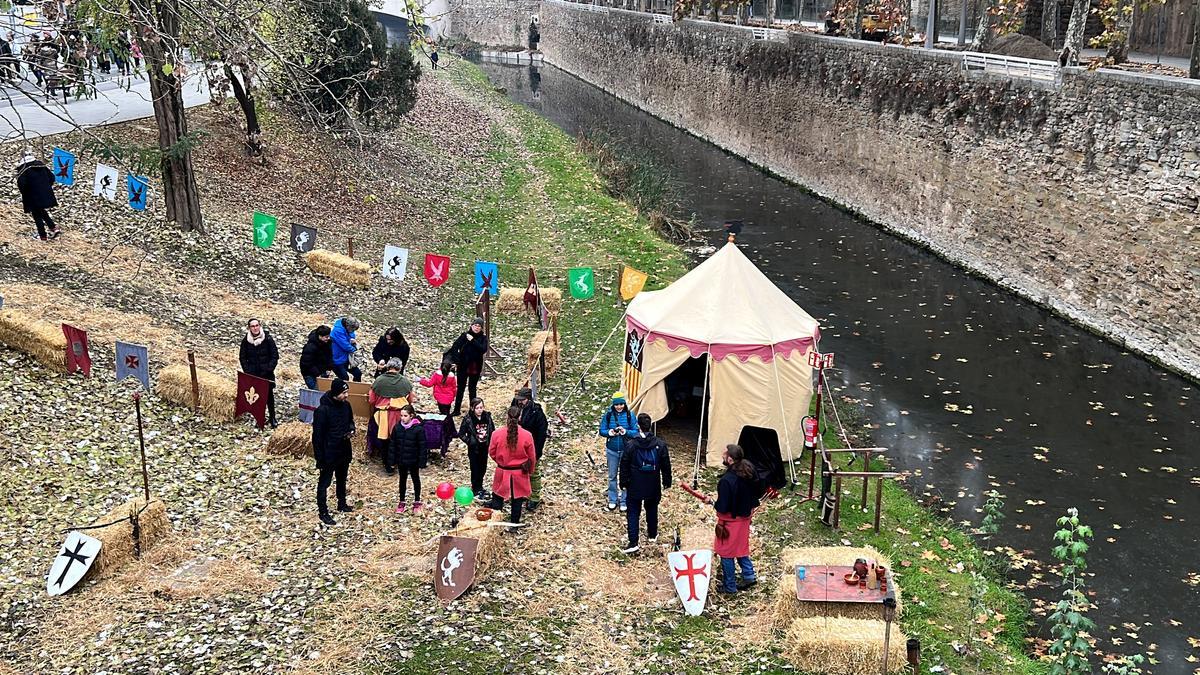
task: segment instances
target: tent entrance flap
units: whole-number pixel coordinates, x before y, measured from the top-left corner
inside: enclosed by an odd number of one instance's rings
[[[664,378],[663,383],[665,387],[667,403],[667,414],[657,422],[657,433],[668,443],[669,447],[694,448],[698,437],[707,425],[707,417],[704,413],[710,393],[706,391],[705,382],[709,356],[705,354],[698,357],[689,357]]]

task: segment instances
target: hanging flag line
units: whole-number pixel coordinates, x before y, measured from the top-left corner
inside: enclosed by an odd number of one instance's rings
[[[135,211],[144,212],[148,207],[150,198],[153,193],[149,179],[145,176],[126,171],[126,204]],[[75,171],[77,160],[76,154],[60,147],[53,147],[51,159],[54,182],[70,188],[75,185]],[[97,161],[93,185],[93,195],[102,197],[111,202],[116,202],[120,171],[116,168]]]

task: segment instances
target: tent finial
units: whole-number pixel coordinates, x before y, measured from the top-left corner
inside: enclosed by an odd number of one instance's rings
[[[743,227],[743,222],[740,220],[725,221],[724,226],[727,232],[727,243],[736,243],[736,237]]]

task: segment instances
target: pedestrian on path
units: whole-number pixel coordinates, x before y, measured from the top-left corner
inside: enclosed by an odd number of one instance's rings
[[[540,505],[542,490],[542,458],[546,442],[549,436],[548,419],[541,405],[533,400],[532,390],[528,387],[516,389],[513,404],[519,407],[520,413],[519,423],[522,428],[530,432],[534,442],[537,464],[530,477],[531,483],[531,493],[528,505],[528,511],[533,513]]]
[[[275,372],[279,358],[277,346],[273,338],[268,333],[258,318],[251,318],[247,324],[247,331],[240,345],[239,354],[239,363],[244,373],[269,381],[267,404],[271,428],[277,427],[274,391],[275,387]]]
[[[463,418],[459,432],[459,438],[466,444],[470,470],[471,489],[479,502],[490,502],[491,494],[483,489],[483,481],[487,468],[489,444],[493,433],[496,429],[491,413],[486,410],[484,399],[475,398],[470,401],[470,410]]]
[[[599,436],[605,439],[606,456],[608,473],[607,507],[610,512],[620,507],[623,512],[627,510],[627,494],[625,490],[618,490],[618,476],[621,459],[627,437],[632,438],[638,434],[638,422],[628,407],[624,392],[614,392],[610,408],[601,418],[599,428]]]
[[[637,416],[638,435],[627,435],[626,446],[620,461],[620,487],[628,492],[627,524],[629,543],[623,552],[629,554],[639,551],[639,525],[641,510],[645,507],[647,540],[651,544],[657,543],[658,527],[658,508],[663,490],[669,488],[672,482],[671,464],[667,445],[652,432],[652,417],[644,413]]]
[[[506,499],[510,501],[511,509],[510,523],[519,523],[523,504],[531,493],[530,477],[536,469],[537,458],[532,435],[518,424],[522,409],[513,405],[507,411],[505,428],[498,429],[491,435],[488,454],[496,464],[492,486],[493,497],[489,505],[494,510],[501,510]]]
[[[412,405],[405,405],[400,410],[400,420],[390,433],[388,457],[388,463],[398,469],[399,483],[399,502],[395,512],[402,513],[407,511],[406,498],[407,483],[410,476],[413,484],[414,494],[412,513],[418,513],[423,507],[421,496],[420,469],[427,467],[429,455],[424,428]]]
[[[58,237],[60,232],[47,210],[56,207],[58,203],[54,191],[54,176],[52,171],[42,160],[38,159],[31,153],[26,152],[16,170],[18,189],[22,198],[23,210],[32,215],[39,239],[44,241]]]
[[[348,512],[354,510],[347,502],[347,476],[352,457],[351,440],[355,432],[352,408],[348,401],[348,385],[343,379],[335,379],[330,390],[323,395],[313,417],[312,440],[316,465],[320,473],[317,488],[317,503],[320,520],[326,525],[335,525],[336,521],[330,516],[327,506],[327,491],[331,482],[336,478],[337,511]]]
[[[718,496],[714,506],[718,519],[713,551],[721,558],[723,580],[717,591],[729,595],[757,584],[756,574],[750,556],[749,535],[752,513],[757,508],[762,491],[758,482],[754,465],[746,459],[742,447],[732,444],[726,446],[722,460],[727,470],[718,483]],[[739,585],[736,580],[735,560],[741,572],[743,583]]]

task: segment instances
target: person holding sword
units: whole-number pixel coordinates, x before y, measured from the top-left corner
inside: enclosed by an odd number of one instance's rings
[[[621,459],[626,443],[626,436],[632,437],[638,435],[638,425],[636,419],[628,408],[624,393],[614,392],[610,408],[601,418],[599,428],[599,436],[605,439],[606,454],[608,474],[607,507],[610,512],[620,507],[621,512],[627,511],[627,491],[618,489],[618,478]]]

